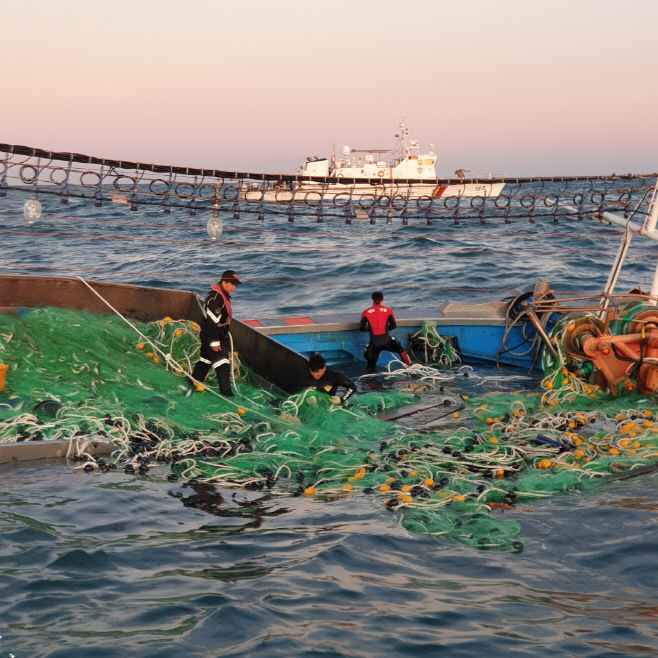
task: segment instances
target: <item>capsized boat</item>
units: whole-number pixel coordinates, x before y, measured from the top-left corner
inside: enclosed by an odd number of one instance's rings
[[[341,157],[308,157],[306,163],[297,169],[296,173],[303,180],[277,184],[273,190],[248,189],[243,193],[244,200],[281,203],[304,202],[314,205],[323,201],[346,204],[353,199],[357,199],[363,208],[364,202],[382,207],[382,200],[391,201],[397,197],[417,199],[424,198],[425,202],[446,197],[499,197],[506,183],[492,179],[470,179],[466,169],[455,170],[455,179],[438,179],[435,168],[437,158],[431,144],[428,152],[421,153],[419,141],[410,139],[408,129],[403,121],[399,126],[396,146],[391,149],[356,149],[344,145]]]

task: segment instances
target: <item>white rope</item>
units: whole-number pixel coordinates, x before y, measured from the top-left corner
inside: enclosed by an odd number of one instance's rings
[[[132,323],[128,320],[81,277],[76,277],[95,295],[105,304],[143,339],[147,343],[157,352],[159,353],[167,364],[173,363],[182,370],[184,369],[170,354],[166,354],[160,349]],[[238,409],[244,406],[239,404],[209,388],[206,388],[204,383],[193,378],[190,373],[189,379],[198,386],[202,386],[210,393],[224,401],[232,405]],[[271,423],[273,419],[250,407],[249,411],[254,414],[263,418]],[[285,425],[287,424],[282,421],[278,421]],[[231,351],[231,360],[232,358],[232,349]],[[231,348],[232,346],[232,338],[231,340]]]

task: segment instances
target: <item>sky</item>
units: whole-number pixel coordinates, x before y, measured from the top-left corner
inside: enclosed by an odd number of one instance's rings
[[[327,156],[346,145],[356,148],[392,148],[402,118],[423,148],[435,144],[438,176],[450,176],[460,167],[481,175],[538,176],[658,172],[658,37],[658,0],[288,0],[0,0],[2,58],[0,104],[0,142],[112,158],[170,165],[272,173],[291,173],[311,155]]]

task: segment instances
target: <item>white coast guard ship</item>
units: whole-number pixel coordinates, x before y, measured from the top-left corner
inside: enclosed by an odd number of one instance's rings
[[[277,184],[273,190],[246,190],[243,194],[244,200],[282,203],[300,201],[314,204],[324,200],[342,200],[372,198],[376,201],[398,197],[418,199],[422,197],[435,199],[447,197],[499,197],[504,187],[504,182],[490,182],[486,179],[466,182],[468,172],[462,169],[456,170],[455,175],[459,182],[438,181],[435,169],[436,157],[431,144],[429,152],[421,154],[419,142],[408,138],[408,130],[403,120],[399,125],[398,141],[395,148],[386,150],[374,149],[353,149],[348,146],[343,147],[341,158],[308,157],[306,163],[295,172],[302,180]],[[345,182],[324,182],[311,180],[305,181],[302,177],[323,177],[347,180]]]

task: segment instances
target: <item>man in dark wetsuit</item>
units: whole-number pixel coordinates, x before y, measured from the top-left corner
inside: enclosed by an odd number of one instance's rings
[[[222,275],[220,282],[212,285],[206,296],[203,307],[204,319],[202,323],[200,332],[201,346],[199,359],[192,372],[192,377],[199,382],[203,382],[211,367],[215,370],[221,394],[227,397],[232,397],[233,393],[231,389],[231,348],[229,328],[232,315],[230,295],[240,283],[234,270],[226,270]],[[191,381],[192,386],[196,385]]]
[[[397,325],[392,310],[382,305],[384,297],[381,292],[377,291],[372,294],[373,305],[365,310],[362,314],[359,329],[361,331],[370,330],[370,341],[366,347],[364,355],[367,362],[366,374],[374,373],[377,361],[382,350],[399,354],[406,365],[411,365],[408,355],[397,339],[389,335],[389,330],[395,329]]]
[[[341,373],[333,370],[327,369],[325,360],[320,354],[315,354],[309,358],[309,373],[305,381],[305,386],[318,390],[331,396],[331,401],[335,404],[345,403],[350,396],[355,392],[356,388],[354,383]],[[345,390],[341,398],[336,395],[338,387],[343,387]]]

